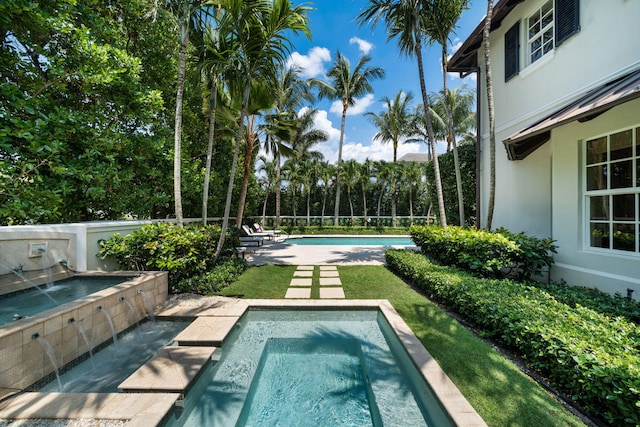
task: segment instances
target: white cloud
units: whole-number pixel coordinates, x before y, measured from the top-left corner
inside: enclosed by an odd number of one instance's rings
[[[361,98],[355,98],[355,104],[351,106],[347,109],[347,115],[357,115],[361,114],[366,111],[368,107],[374,103],[374,94],[368,94]],[[342,101],[338,100],[332,103],[330,108],[330,112],[341,116],[343,108]]]
[[[305,77],[314,77],[325,73],[324,63],[332,61],[330,51],[326,48],[315,46],[308,51],[307,55],[303,55],[297,52],[293,52],[287,61],[286,66],[297,65],[303,70],[302,75]]]
[[[379,141],[371,141],[371,145],[365,145],[361,143],[346,143],[343,147],[343,159],[346,160],[354,159],[360,163],[362,163],[367,159],[378,161],[382,160],[388,162],[393,162],[393,146],[391,143],[385,144]],[[398,147],[397,157],[400,158],[404,155],[410,153],[423,153],[427,152],[427,145],[418,143],[400,143]]]
[[[365,40],[361,39],[357,37],[352,37],[349,41],[350,44],[357,44],[359,49],[364,55],[368,55],[370,51],[374,48],[373,44]]]

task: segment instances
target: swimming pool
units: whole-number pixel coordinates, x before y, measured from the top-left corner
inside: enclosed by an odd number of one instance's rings
[[[65,303],[127,281],[129,277],[118,276],[106,277],[78,276],[55,282],[49,288],[42,286],[37,289],[31,288],[11,294],[0,296],[0,325],[8,324],[15,320],[31,316]]]
[[[387,425],[420,426],[430,425],[445,426],[453,424],[417,371],[383,315],[378,310],[316,311],[251,310],[239,321],[239,326],[223,346],[219,360],[209,366],[186,396],[183,414],[170,420],[167,425],[193,427],[209,426],[250,425],[323,426],[336,425],[378,426]]]
[[[410,237],[406,236],[305,236],[298,238],[289,238],[285,239],[286,243],[298,245],[338,245],[361,246],[416,246]]]

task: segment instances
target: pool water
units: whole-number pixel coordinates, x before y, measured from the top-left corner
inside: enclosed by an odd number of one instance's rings
[[[187,395],[182,413],[174,415],[167,425],[192,427],[213,426],[376,426],[389,425],[416,426],[435,425],[422,396],[423,391],[415,385],[416,368],[396,358],[397,346],[389,343],[387,329],[378,322],[386,322],[383,315],[376,311],[311,311],[251,310],[239,321],[239,326],[223,346],[218,360],[211,364]]]
[[[343,236],[321,237],[314,237],[307,236],[300,238],[293,238],[285,239],[286,243],[298,245],[340,245],[363,246],[415,246],[415,244],[410,237],[396,236]]]
[[[23,317],[28,317],[62,304],[99,291],[129,280],[129,277],[93,277],[81,276],[62,280],[56,282],[49,288],[42,286],[37,290],[33,288],[4,296],[0,296],[0,325],[4,325],[13,321],[16,314]]]
[[[62,390],[60,390],[57,382],[53,381],[43,387],[38,391],[47,392],[84,393],[96,392],[103,393],[119,393],[118,385],[154,356],[157,351],[164,346],[171,343],[176,335],[188,326],[190,322],[184,321],[164,321],[152,322],[148,321],[143,323],[120,338],[115,344],[111,344],[94,354],[92,358],[85,360],[61,375]]]

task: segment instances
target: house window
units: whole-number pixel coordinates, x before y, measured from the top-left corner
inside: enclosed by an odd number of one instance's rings
[[[525,57],[523,62],[525,66],[533,64],[580,30],[579,19],[579,6],[580,0],[547,0],[537,11],[522,21],[522,27],[518,21],[505,34],[505,82],[520,73],[520,42],[521,32],[527,42],[524,53]]]
[[[586,190],[589,240],[589,247],[607,250],[639,254],[640,246],[640,126],[589,140],[585,142],[586,162]]]
[[[527,19],[528,37],[528,53],[529,63],[532,64],[546,54],[552,51],[554,47],[554,12],[553,1],[549,0],[539,9]]]

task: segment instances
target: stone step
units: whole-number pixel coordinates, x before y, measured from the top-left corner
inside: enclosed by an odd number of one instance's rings
[[[199,317],[195,320],[186,328],[175,337],[174,341],[181,346],[209,346],[220,347],[226,339],[240,318],[239,316],[216,317]]]

